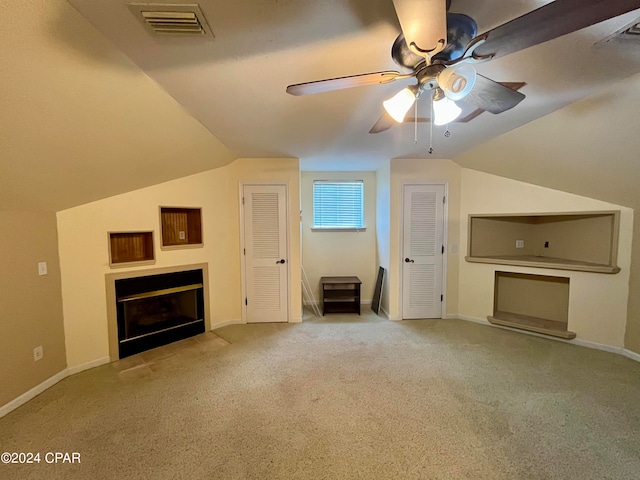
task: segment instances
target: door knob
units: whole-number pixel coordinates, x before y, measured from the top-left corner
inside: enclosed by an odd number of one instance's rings
[[[414,260],[412,259],[406,258],[404,259],[405,263],[414,263]]]
[[[285,263],[285,259],[281,259],[278,261],[276,261],[276,264],[283,264]]]

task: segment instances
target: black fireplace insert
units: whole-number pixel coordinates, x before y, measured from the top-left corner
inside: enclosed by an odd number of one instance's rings
[[[185,338],[205,332],[204,312],[203,269],[197,269],[172,273],[152,275],[116,280],[115,287],[117,302],[117,313],[119,357],[122,358]]]

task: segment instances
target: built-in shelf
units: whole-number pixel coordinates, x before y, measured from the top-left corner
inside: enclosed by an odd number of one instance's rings
[[[111,267],[151,264],[155,263],[153,240],[153,231],[143,231],[141,232],[108,232],[109,252],[109,258]]]
[[[160,219],[162,235],[162,249],[169,249],[195,247],[203,246],[201,208],[179,207],[160,207]]]
[[[470,262],[523,266],[613,274],[621,271],[617,264],[617,254],[619,219],[619,211],[559,213],[546,214],[469,215],[469,239],[466,260]]]
[[[572,339],[576,337],[575,333],[568,330],[569,278],[495,271],[494,304],[493,315],[487,317],[490,323],[520,329],[567,339]]]

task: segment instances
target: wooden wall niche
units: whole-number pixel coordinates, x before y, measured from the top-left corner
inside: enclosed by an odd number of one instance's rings
[[[467,261],[472,262],[502,264],[594,272],[599,273],[617,273],[620,269],[616,266],[619,224],[619,212],[615,211],[601,212],[538,214],[502,215],[469,215],[469,240]],[[516,241],[522,241],[525,245],[521,248],[516,248]]]
[[[160,207],[160,219],[162,235],[162,249],[170,249],[192,247],[199,247],[203,245],[202,230],[201,208],[179,207]]]
[[[153,235],[153,231],[142,231],[140,232],[108,232],[109,255],[110,267],[150,264],[155,263]]]
[[[567,339],[575,338],[576,334],[568,330],[569,287],[570,279],[565,277],[558,277],[495,271],[494,303],[494,313],[487,319],[492,323],[554,336]]]

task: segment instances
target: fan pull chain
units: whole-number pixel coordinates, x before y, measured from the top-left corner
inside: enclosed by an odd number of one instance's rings
[[[435,90],[434,92],[430,103],[431,109],[430,115],[429,130],[429,147],[428,152],[429,154],[433,154],[432,140],[433,136],[433,100],[435,96]]]
[[[417,126],[418,120],[418,101],[417,98],[414,104],[415,105],[414,112],[414,143],[417,144],[418,142],[418,124]]]
[[[445,133],[444,131],[444,136],[448,138],[449,136],[450,138],[451,133],[448,128],[449,127],[448,123],[445,128],[446,128]]]

